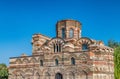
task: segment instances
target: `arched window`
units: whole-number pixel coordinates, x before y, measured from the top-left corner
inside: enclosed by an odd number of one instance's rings
[[[71,65],[75,65],[75,60],[72,56],[71,61]]]
[[[59,52],[61,52],[61,44],[59,42]]]
[[[87,49],[88,51],[88,45],[86,44],[82,44],[82,50],[86,51]]]
[[[57,52],[59,52],[59,45],[57,43],[56,46]]]
[[[74,30],[72,29],[70,29],[69,33],[69,37],[72,38],[73,38],[74,34]]]
[[[62,38],[65,38],[65,28],[62,28]]]
[[[59,62],[58,63],[58,59],[55,59],[55,65],[58,66]]]
[[[63,79],[63,78],[62,74],[58,73],[55,75],[55,79]]]
[[[57,45],[53,44],[54,48],[54,52],[56,52],[56,46]]]
[[[43,66],[43,60],[40,60],[40,66]]]
[[[61,44],[59,43],[55,44],[54,45],[54,52],[61,52]]]

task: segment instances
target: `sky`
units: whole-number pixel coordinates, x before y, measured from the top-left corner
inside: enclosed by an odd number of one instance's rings
[[[98,40],[102,40],[107,46],[107,41],[111,39],[116,41],[120,41],[120,0],[0,0],[0,63],[4,63],[8,65],[9,67],[9,58],[12,57],[17,57],[24,53],[28,55],[32,55],[32,44],[31,46],[32,35],[36,33],[40,33],[47,36],[51,37],[51,38],[56,36],[55,26],[57,21],[59,21],[65,19],[71,19],[80,21],[82,24],[82,37],[88,37],[92,39]]]

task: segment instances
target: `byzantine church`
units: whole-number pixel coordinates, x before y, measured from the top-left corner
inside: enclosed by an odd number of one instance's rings
[[[81,36],[81,31],[82,25],[79,21],[75,20],[67,19],[66,20],[62,20],[57,22],[56,25],[56,37],[52,38],[46,36],[41,34],[34,34],[32,37],[32,43],[31,41],[32,47],[32,55],[30,56],[23,54],[21,56],[15,57],[10,57],[9,62],[10,63],[9,68],[9,79],[114,79],[114,65],[113,56],[114,50],[111,48],[107,46],[106,47],[102,41],[97,41],[90,38]]]

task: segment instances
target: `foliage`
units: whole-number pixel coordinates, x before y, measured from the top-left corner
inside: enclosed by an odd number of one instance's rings
[[[120,47],[120,42],[117,42],[113,40],[109,40],[108,42],[108,46],[114,48],[118,47],[119,45]]]
[[[4,64],[0,64],[0,79],[8,79],[8,70],[6,65]]]
[[[120,47],[119,45],[116,49],[115,47],[114,58],[114,73],[115,79],[120,79]]]
[[[120,42],[117,42],[113,40],[109,40],[108,42],[108,46],[114,48],[114,75],[115,79],[120,79]]]

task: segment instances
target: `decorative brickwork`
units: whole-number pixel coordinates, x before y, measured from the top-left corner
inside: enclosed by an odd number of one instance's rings
[[[81,37],[81,23],[77,21],[73,20],[61,20],[63,21],[58,21],[56,25],[56,34],[57,34],[56,38],[50,38],[46,36],[39,34],[34,34],[32,38],[32,56],[28,56],[24,54],[22,56],[18,57],[11,57],[10,59],[9,74],[9,79],[114,79],[114,69],[113,54],[114,50],[111,48],[104,45],[102,41],[98,41],[85,37]]]

